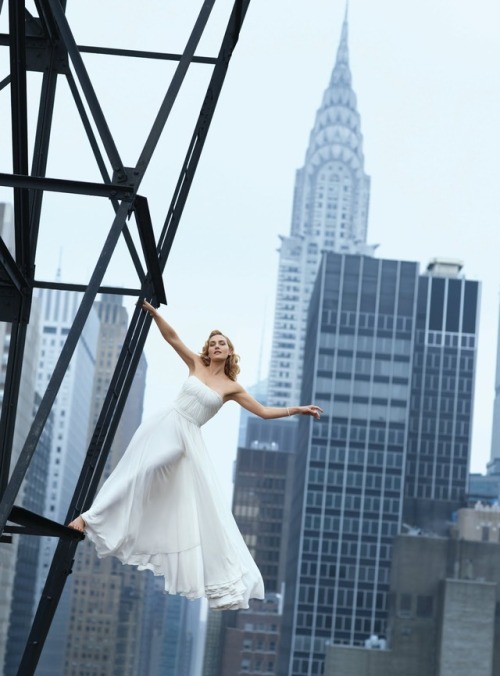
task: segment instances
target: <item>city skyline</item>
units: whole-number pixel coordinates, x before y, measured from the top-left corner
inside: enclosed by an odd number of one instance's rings
[[[472,8],[466,3],[422,3],[412,8],[393,1],[374,4],[360,0],[349,4],[351,70],[363,122],[366,169],[372,180],[368,241],[381,244],[377,256],[418,260],[423,265],[436,254],[463,258],[467,276],[483,280],[476,408],[472,468],[483,472],[489,458],[494,387],[493,377],[496,339],[498,276],[495,269],[497,163],[500,141],[496,128],[500,102],[496,89],[494,64],[500,50],[494,30],[499,10],[490,0]],[[301,166],[309,132],[333,64],[344,13],[344,3],[319,2],[313,14],[306,3],[298,4],[291,15],[282,1],[270,5],[254,0],[251,7],[166,273],[167,296],[171,305],[164,311],[192,349],[198,348],[213,325],[229,333],[243,357],[241,382],[247,387],[256,379],[263,320],[272,313],[271,303],[276,281],[278,235],[288,232],[295,170]],[[179,16],[170,4],[132,10],[141,14],[127,16],[127,24],[116,22],[116,30],[131,30],[114,38],[120,46],[143,47],[147,35],[149,47],[160,50],[181,46],[171,35]],[[75,262],[67,219],[55,218],[55,198],[46,200],[47,215],[41,235],[54,232],[61,246],[46,246],[38,268],[41,277],[53,278],[62,249],[62,275],[69,281],[79,281],[87,272],[85,260]],[[149,362],[163,367],[151,369],[146,392],[146,411],[171,398],[185,372],[157,335],[152,335],[145,350]],[[208,447],[217,449],[220,469],[229,486],[240,412],[234,405],[226,408],[207,431]],[[156,108],[155,83],[146,78],[142,100],[129,105],[128,90],[119,116],[110,122],[121,142],[130,114],[151,116]],[[100,23],[89,24],[95,4],[84,9],[68,2],[69,18],[80,27],[77,37],[84,43],[104,44]],[[116,61],[87,57],[98,88],[109,87],[112,70],[121,67]],[[63,137],[49,164],[52,176],[65,174],[67,139]],[[127,79],[132,83],[144,74],[146,65],[128,61]],[[111,277],[123,284],[133,277],[126,266],[114,270]],[[98,216],[109,222],[109,208],[87,213],[99,228]],[[259,260],[259,269],[267,274],[255,275],[255,266],[241,267],[243,248],[246,260]],[[210,292],[207,280],[218,282],[221,269],[229,283]],[[112,1],[100,10],[103,20],[118,8]],[[80,177],[93,177],[94,168],[84,163]],[[184,7],[187,19],[198,4],[187,1]],[[275,49],[275,27],[279,24],[280,50]],[[171,71],[156,64],[154,72],[157,76]],[[192,252],[192,241],[203,241],[199,252]],[[74,136],[74,150],[80,149],[80,131]],[[210,45],[205,42],[199,53],[210,53]],[[265,353],[269,351],[270,331],[268,326]],[[153,218],[158,210],[158,202],[152,203]],[[166,180],[164,173],[158,173],[158,184]],[[2,199],[10,200],[10,192],[3,190]],[[134,144],[142,140],[139,128]]]
[[[270,385],[267,404],[287,406],[289,393],[299,391],[303,361],[303,395],[324,407],[321,424],[301,422],[304,432],[298,444],[287,583],[279,673],[320,673],[325,641],[361,645],[371,635],[385,635],[392,542],[404,523],[441,532],[454,509],[465,499],[470,450],[470,427],[476,340],[477,282],[464,281],[461,264],[438,258],[426,267],[414,262],[370,257],[365,230],[369,180],[364,171],[361,133],[363,110],[356,107],[348,59],[347,26],[345,19],[334,68],[312,131],[303,168],[297,169],[290,236],[281,238]],[[304,311],[314,282],[317,250],[369,254],[365,257],[325,254],[308,315],[309,325],[322,324],[299,351],[299,342],[305,327]],[[241,478],[236,465],[235,496]],[[416,282],[419,268],[426,271]]]
[[[369,65],[374,72],[377,65],[368,47],[374,43],[376,34],[376,57],[388,47],[387,34],[373,26],[372,33],[362,32],[368,38],[355,58],[351,36],[356,35],[356,20],[350,14],[350,57],[357,62],[352,67],[355,92],[359,95],[359,109],[363,120],[367,172],[372,177],[372,200],[378,201],[373,233],[373,208],[370,209],[367,242],[381,243],[377,258],[418,261],[424,267],[430,259],[439,255],[464,260],[467,277],[483,281],[483,297],[489,304],[480,314],[487,317],[486,337],[492,338],[489,351],[482,349],[482,326],[478,359],[483,365],[476,389],[478,393],[474,454],[474,463],[483,472],[490,453],[491,423],[487,422],[493,407],[494,354],[495,355],[498,300],[492,301],[493,282],[498,286],[495,259],[490,257],[496,249],[494,235],[495,220],[491,202],[498,181],[493,181],[488,192],[488,181],[496,178],[495,171],[483,175],[482,181],[474,184],[475,177],[487,167],[486,156],[494,152],[495,144],[485,122],[484,97],[452,94],[457,83],[450,71],[436,88],[436,74],[443,75],[440,58],[435,58],[431,69],[427,52],[440,57],[446,61],[452,51],[462,87],[468,72],[445,40],[431,40],[425,24],[411,25],[414,37],[425,26],[427,39],[419,35],[420,52],[418,54],[421,68],[427,63],[425,89],[421,80],[412,78],[413,64],[397,72],[406,76],[405,81],[392,77],[400,96],[406,85],[412,85],[412,107],[421,112],[407,128],[407,119],[378,79],[358,81],[357,69],[361,55],[365,61],[362,70],[366,74]],[[256,117],[248,119],[249,105],[240,108],[230,94],[224,99],[229,105],[214,122],[215,140],[208,146],[165,277],[168,297],[174,308],[162,309],[189,345],[196,349],[214,324],[231,335],[239,352],[243,352],[244,364],[256,366],[260,351],[263,320],[269,311],[265,305],[275,293],[277,257],[268,265],[280,234],[286,234],[290,217],[279,221],[279,230],[274,214],[281,213],[282,204],[277,205],[281,198],[290,211],[293,190],[285,199],[284,158],[275,163],[273,175],[259,170],[275,160],[279,148],[268,142],[265,148],[262,139],[270,140],[263,132],[265,123],[274,129],[277,139],[284,130],[277,125],[277,107],[252,109],[263,126],[253,127]],[[151,410],[148,402],[154,400],[154,407],[162,406],[178,388],[182,367],[155,333],[148,342],[147,358],[154,365],[153,376],[147,387],[146,411]],[[238,409],[228,407],[205,436],[220,471],[231,475],[230,457],[234,457],[236,433],[232,435],[233,420],[238,417]],[[76,219],[68,224],[68,218],[55,217],[54,202],[49,197],[42,232],[60,240],[59,255],[63,261],[63,271],[71,270],[77,276],[67,281],[82,281],[86,256],[81,268],[71,263],[71,243],[65,234],[79,228],[79,216],[68,211]],[[233,86],[244,80],[237,66],[247,67],[248,101],[255,82],[258,89],[266,78],[252,78],[256,64],[251,55],[257,51],[249,38],[241,61],[235,60],[237,75],[232,77]],[[392,119],[392,133],[375,135],[373,142],[368,139],[373,130],[373,111],[377,108],[370,108],[371,131],[366,124],[364,85],[380,109],[380,129]],[[89,224],[89,261],[93,259],[90,251],[93,236],[103,223],[109,223],[109,213],[103,221],[101,212],[85,213]],[[243,165],[251,169],[254,182],[247,181],[244,190],[238,185],[227,169]],[[458,14],[463,19],[460,7],[452,21],[444,22],[443,6],[439,6],[433,15],[434,24],[454,34]],[[295,101],[306,98],[309,105],[314,96],[306,97],[308,88],[312,91],[312,81],[299,83],[301,70],[294,71]],[[127,266],[114,266],[108,279],[128,285],[133,278]],[[455,134],[437,123],[441,120],[444,100],[455,103],[454,116],[449,111],[447,120],[449,128],[463,130]],[[51,278],[53,253],[41,256],[39,278]],[[330,47],[334,55],[339,29],[322,22],[322,32],[330,34]],[[239,129],[222,127],[227,112],[238,110]],[[250,150],[242,136],[249,136],[262,151],[253,157],[260,165],[246,159]],[[56,148],[51,174],[66,173],[59,162],[65,154]],[[424,149],[421,175],[412,162],[416,149]],[[379,176],[373,169],[370,153],[378,147],[381,152],[375,160],[383,170]],[[82,29],[81,42],[99,42],[99,35]],[[466,51],[468,35],[465,22],[460,31],[462,50]],[[476,138],[474,147],[465,144],[467,129]],[[241,381],[248,386],[255,380],[248,369]],[[233,146],[231,153],[218,143],[226,137]],[[471,49],[470,61],[476,62],[480,44]],[[399,66],[405,61],[401,51],[392,53]],[[454,140],[448,147],[446,162],[442,153],[444,141]],[[294,135],[289,118],[284,126],[290,139]],[[319,89],[314,104],[317,111],[324,85]],[[291,177],[302,164],[302,159],[289,169]],[[283,83],[274,79],[273,96]],[[394,15],[401,21],[404,17],[394,5]],[[402,143],[399,128],[406,127],[406,136]],[[392,176],[392,182],[380,183],[380,177]],[[159,202],[152,201],[152,212],[159,211]],[[218,177],[219,184],[209,181],[209,173]],[[89,167],[83,166],[85,176],[92,177]],[[270,234],[274,232],[274,246],[269,247]],[[483,82],[476,67],[476,81]],[[294,48],[302,55],[302,43]],[[362,18],[365,30],[369,15]],[[102,87],[107,81],[96,77]]]

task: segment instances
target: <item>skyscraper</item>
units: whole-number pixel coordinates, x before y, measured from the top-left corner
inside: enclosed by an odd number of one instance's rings
[[[465,493],[470,445],[470,431],[476,342],[478,283],[461,277],[459,263],[434,261],[423,276],[414,262],[375,259],[365,256],[325,253],[311,301],[304,361],[303,398],[323,406],[322,421],[300,420],[295,476],[279,673],[300,676],[321,673],[327,642],[360,646],[369,635],[385,633],[392,542],[406,520],[415,518],[427,526],[461,506]]]
[[[443,534],[447,532],[446,522],[457,505],[463,505],[467,489],[470,454],[479,299],[479,282],[465,280],[461,275],[461,262],[440,259],[431,261],[426,275],[420,276],[418,286],[411,389],[411,401],[408,433],[405,478],[404,520],[411,525]]]
[[[56,521],[63,522],[83,463],[89,433],[99,320],[94,309],[89,316],[53,407],[53,434],[49,462],[49,479],[46,490],[44,515]],[[40,394],[44,393],[81,300],[81,293],[52,290],[41,290],[39,296],[34,299],[34,303],[40,304],[42,326],[38,359],[37,388]],[[69,622],[69,599],[72,580],[70,576],[60,601],[38,666],[37,674],[51,676],[63,672]],[[40,597],[56,544],[55,538],[42,537],[39,569],[37,577],[36,599]]]
[[[345,17],[335,65],[311,134],[304,165],[296,174],[291,231],[289,236],[281,238],[274,328],[268,390],[268,405],[283,406],[299,401],[307,311],[312,290],[323,250],[352,253],[367,253],[366,237],[370,180],[365,173],[360,122],[348,59],[348,23]]]
[[[101,560],[96,555],[94,546],[88,541],[83,541],[77,553],[71,590],[70,611],[64,666],[60,672],[66,676],[81,676],[88,673],[134,675],[138,673],[146,575],[111,558]],[[104,294],[94,307],[99,318],[99,328],[95,374],[90,400],[92,405],[90,430],[95,427],[128,327],[128,314],[122,303],[122,297]],[[106,479],[117,463],[142,419],[146,369],[146,361],[142,355],[102,478]]]
[[[282,612],[282,589],[284,578],[290,517],[290,495],[288,490],[293,473],[295,434],[295,425],[285,420],[261,420],[254,416],[247,420],[244,442],[238,449],[235,471],[235,483],[233,495],[233,514],[247,546],[262,573],[266,594],[265,601],[251,601],[250,609],[225,613],[223,619],[218,612],[209,612],[203,676],[233,676],[236,667],[250,674],[257,672],[277,673],[275,669]]]

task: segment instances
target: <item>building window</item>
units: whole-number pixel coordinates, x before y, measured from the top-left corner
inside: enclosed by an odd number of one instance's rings
[[[420,594],[417,598],[416,616],[422,618],[431,618],[433,614],[433,596],[420,596]]]
[[[412,596],[409,594],[400,594],[399,599],[399,604],[398,613],[400,617],[410,617],[412,609]]]

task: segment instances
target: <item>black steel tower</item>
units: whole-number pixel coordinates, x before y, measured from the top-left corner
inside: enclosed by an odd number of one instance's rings
[[[0,81],[0,90],[10,94],[12,129],[12,173],[0,173],[0,185],[13,188],[15,241],[14,255],[0,238],[0,321],[12,323],[11,337],[0,423],[0,527],[3,542],[8,542],[12,533],[55,536],[59,542],[19,669],[23,676],[33,674],[81,537],[79,533],[14,505],[88,316],[98,293],[119,294],[151,299],[157,304],[166,302],[162,276],[205,141],[232,54],[250,1],[235,0],[217,55],[212,57],[196,56],[196,49],[207,25],[215,0],[200,1],[200,9],[182,54],[127,50],[98,46],[79,46],[66,16],[66,0],[35,0],[36,15],[27,11],[25,0],[8,0],[9,33],[0,35],[0,44],[9,50],[10,70]],[[134,166],[125,167],[85,63],[83,53],[129,58],[158,59],[178,62],[145,143]],[[108,198],[111,208],[110,226],[92,273],[86,284],[51,283],[35,278],[40,220],[46,191]],[[52,375],[38,405],[30,431],[10,475],[13,437],[24,347],[33,291],[37,288],[83,291],[83,298]],[[165,203],[166,215],[160,237],[155,241],[147,198],[138,193],[157,144],[170,120],[170,113],[190,68],[195,63],[213,69],[172,196]],[[151,318],[136,308],[91,440],[67,517],[71,519],[90,505],[98,484],[151,323]],[[102,179],[99,183],[46,176],[52,137],[57,133],[54,117],[57,84],[61,77],[67,81]],[[103,280],[121,236],[125,240],[138,277],[135,288],[103,287]],[[36,125],[31,154],[28,139],[28,122],[34,102],[27,97],[27,80],[31,73],[40,73],[41,85],[35,113]],[[126,222],[133,215],[143,250],[138,252]]]

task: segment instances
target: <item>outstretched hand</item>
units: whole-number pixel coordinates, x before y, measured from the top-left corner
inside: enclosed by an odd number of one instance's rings
[[[314,418],[318,420],[320,419],[320,415],[324,410],[318,406],[314,405],[308,405],[306,406],[300,406],[299,409],[300,414],[305,415],[310,415],[314,417]]]

